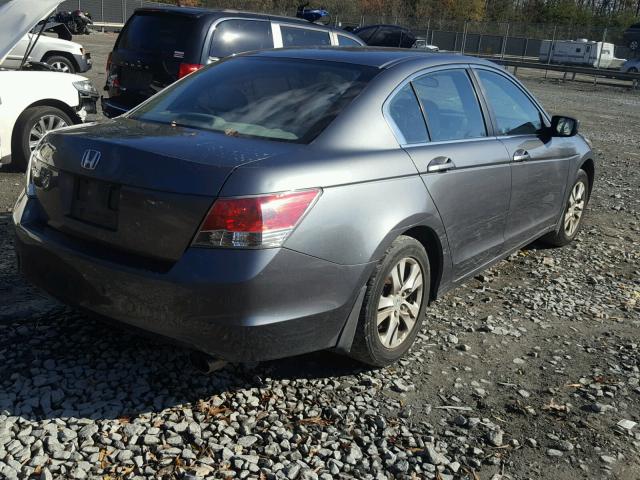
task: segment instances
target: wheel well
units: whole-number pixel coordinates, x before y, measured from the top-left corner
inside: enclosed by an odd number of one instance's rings
[[[595,169],[594,163],[592,159],[588,159],[581,165],[580,169],[584,170],[587,174],[589,182],[589,194],[591,194],[592,188],[594,183]]]
[[[430,286],[430,300],[435,300],[439,285],[442,277],[443,265],[442,245],[436,233],[430,227],[422,226],[417,226],[403,233],[403,235],[411,237],[420,242],[424,247],[429,258],[431,279]]]
[[[77,71],[79,70],[79,66],[76,60],[73,55],[67,52],[61,51],[57,51],[53,50],[51,51],[47,51],[43,58],[44,63],[47,59],[53,56],[61,56],[66,58],[71,61]]]
[[[81,121],[74,109],[65,103],[59,100],[53,99],[44,99],[33,103],[28,106],[22,111],[20,115],[16,121],[12,132],[11,143],[13,145],[15,144],[16,134],[19,122],[20,117],[29,109],[34,107],[45,106],[53,107],[57,108],[61,110],[69,116],[74,123],[80,123]]]

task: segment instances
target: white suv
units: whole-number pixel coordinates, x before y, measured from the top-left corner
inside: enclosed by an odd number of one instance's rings
[[[30,33],[23,36],[16,45],[9,53],[4,61],[0,64],[0,68],[13,69],[19,68],[31,41],[38,40],[27,59],[29,61],[41,62],[50,65],[53,69],[67,73],[81,73],[90,70],[92,66],[92,62],[90,53],[86,52],[82,45],[78,43],[46,35],[37,36],[37,33]]]
[[[21,70],[13,71],[0,71],[0,165],[10,163],[20,170],[26,168],[30,154],[40,140],[48,131],[83,122],[88,113],[95,113],[98,93],[89,80],[82,76],[52,71]],[[8,54],[28,31],[40,20],[47,17],[61,2],[60,0],[0,0],[0,64],[4,61]]]

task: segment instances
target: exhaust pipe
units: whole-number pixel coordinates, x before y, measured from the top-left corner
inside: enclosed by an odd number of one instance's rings
[[[200,352],[192,352],[190,355],[190,360],[194,368],[195,368],[200,372],[206,374],[210,374],[214,372],[222,369],[226,366],[228,362],[222,359],[210,356]]]

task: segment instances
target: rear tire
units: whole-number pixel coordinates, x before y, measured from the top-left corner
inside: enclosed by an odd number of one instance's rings
[[[66,57],[58,55],[53,55],[48,57],[43,61],[57,71],[74,74],[76,73],[76,68],[74,64],[71,60]]]
[[[49,106],[39,106],[26,109],[19,117],[14,127],[12,138],[12,162],[15,169],[26,170],[31,152],[39,140],[44,134],[53,129],[75,124],[71,118],[63,111],[55,107]]]
[[[406,236],[400,236],[393,242],[376,268],[369,280],[350,354],[354,358],[364,363],[378,367],[390,364],[398,360],[410,349],[421,327],[430,293],[430,268],[428,256],[422,244],[413,238]]]
[[[637,51],[640,46],[640,42],[637,40],[631,40],[628,45],[629,49],[633,51]]]
[[[563,210],[560,228],[557,232],[552,232],[541,238],[546,243],[553,246],[564,246],[573,241],[579,232],[583,222],[585,210],[590,196],[588,176],[584,170],[580,169],[573,184],[566,204]]]

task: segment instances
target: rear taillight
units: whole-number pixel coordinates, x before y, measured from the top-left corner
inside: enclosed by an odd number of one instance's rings
[[[106,66],[106,72],[109,73],[111,68],[112,57],[112,53],[111,51],[108,55]]]
[[[182,78],[187,75],[196,71],[203,67],[203,65],[201,64],[181,63],[179,67],[178,78]]]
[[[193,246],[237,248],[265,248],[281,246],[286,239],[312,205],[321,192],[318,188],[309,190],[297,191],[252,197],[228,198],[219,198],[214,202],[193,242]]]

